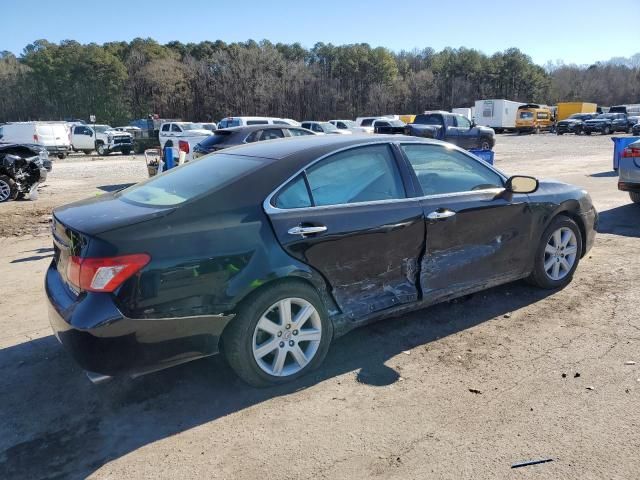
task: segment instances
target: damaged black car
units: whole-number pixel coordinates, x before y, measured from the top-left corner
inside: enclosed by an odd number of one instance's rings
[[[28,197],[35,198],[38,185],[46,180],[48,171],[52,170],[52,165],[49,159],[47,150],[42,146],[34,144],[24,144],[0,143],[0,202]]]
[[[55,335],[95,382],[119,375],[134,376],[221,352],[242,379],[257,387],[293,380],[322,364],[332,340],[361,325],[523,278],[544,289],[568,285],[581,259],[594,243],[597,215],[588,193],[576,186],[524,176],[508,176],[457,147],[439,141],[403,136],[312,136],[255,143],[216,152],[121,191],[55,209],[53,215],[54,258],[45,276],[50,318]]]

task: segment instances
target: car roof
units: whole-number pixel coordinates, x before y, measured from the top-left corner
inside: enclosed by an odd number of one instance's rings
[[[251,125],[231,127],[224,128],[215,130],[217,131],[234,132],[251,132],[256,130],[284,128],[289,129],[307,130],[303,128],[298,126],[286,124],[260,124],[258,125]]]
[[[234,147],[220,151],[229,154],[240,155],[277,160],[281,160],[290,157],[299,157],[304,160],[330,153],[336,150],[353,146],[392,142],[416,142],[434,144],[444,144],[437,140],[401,135],[356,135],[317,135],[265,141]]]

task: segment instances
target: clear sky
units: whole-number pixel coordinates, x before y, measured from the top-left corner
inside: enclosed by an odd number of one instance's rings
[[[273,42],[299,43],[308,48],[319,42],[342,44],[363,42],[396,50],[430,47],[439,50],[447,46],[476,48],[488,54],[514,46],[519,48],[540,64],[560,59],[568,63],[586,64],[616,56],[628,56],[640,52],[640,0],[536,0],[532,2],[513,0],[366,0],[362,1],[336,0],[305,1],[301,0],[106,0],[0,0],[1,37],[0,48],[19,54],[28,43],[40,38],[55,42],[71,38],[83,43],[130,40],[136,37],[151,37],[163,44],[175,39],[185,43],[220,39],[226,42],[267,39]]]

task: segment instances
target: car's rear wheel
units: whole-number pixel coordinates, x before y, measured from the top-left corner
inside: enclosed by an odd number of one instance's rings
[[[629,192],[630,199],[635,203],[638,204],[640,204],[640,192]]]
[[[283,282],[266,288],[241,305],[235,318],[224,333],[223,340],[223,349],[229,364],[244,381],[253,386],[260,387],[284,383],[295,379],[318,367],[326,356],[332,336],[332,326],[320,297],[312,287],[296,282]]]
[[[482,139],[481,141],[481,145],[480,146],[482,150],[491,150],[491,145],[490,141],[486,139]]]
[[[83,153],[86,155],[90,155],[92,152],[92,150],[91,150],[85,149],[87,150],[83,150]]]
[[[539,126],[535,128],[534,132],[537,136],[538,135],[541,133],[541,130]]]
[[[585,133],[584,131],[585,135],[589,136],[593,133],[590,131],[585,131]]]
[[[8,176],[4,175],[0,175],[0,203],[4,202],[11,199],[15,199],[17,195],[17,186],[14,180]]]
[[[540,244],[536,251],[534,262],[534,270],[529,278],[530,282],[539,287],[548,289],[564,287],[571,281],[579,262],[582,249],[582,238],[580,230],[575,221],[562,215],[555,218],[547,228],[542,236]]]
[[[605,135],[609,135],[611,132],[611,131],[610,127],[606,126],[603,131],[604,136]]]

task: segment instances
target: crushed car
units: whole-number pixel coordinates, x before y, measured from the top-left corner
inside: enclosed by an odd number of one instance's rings
[[[0,143],[0,202],[28,197],[32,200],[36,198],[38,185],[45,181],[48,173],[52,168],[46,148],[36,144],[26,144]]]

